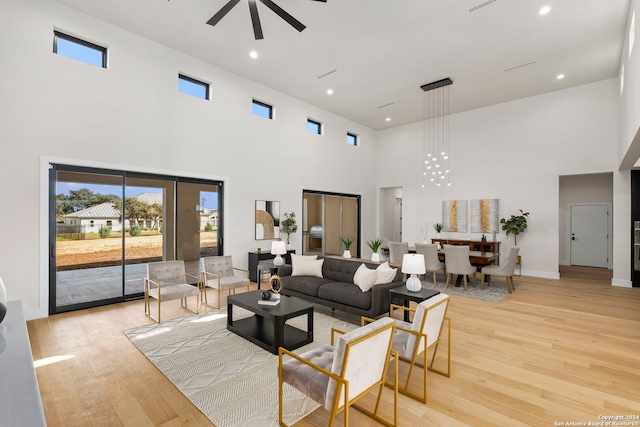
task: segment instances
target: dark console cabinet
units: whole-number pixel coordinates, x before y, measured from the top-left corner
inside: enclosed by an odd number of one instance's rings
[[[270,251],[263,251],[259,253],[255,251],[250,251],[252,252],[248,252],[248,269],[250,273],[250,279],[253,283],[258,281],[258,265],[261,261],[274,259],[275,255],[270,253]],[[286,264],[291,264],[291,254],[295,254],[297,252],[294,250],[288,250],[286,255],[283,255]]]

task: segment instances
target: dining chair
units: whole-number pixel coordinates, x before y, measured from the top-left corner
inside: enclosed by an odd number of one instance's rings
[[[451,319],[446,316],[450,297],[446,294],[441,293],[419,303],[415,309],[393,304],[390,305],[389,317],[396,323],[396,328],[392,348],[398,352],[400,360],[409,364],[408,372],[404,384],[398,387],[400,392],[424,403],[427,403],[427,371],[429,370],[450,378],[451,358]],[[445,320],[447,324],[447,367],[446,371],[433,368],[436,357]],[[423,369],[422,382],[422,393],[418,394],[409,390],[411,376],[416,366]],[[404,321],[394,314],[398,309],[406,313],[413,312],[413,322]],[[429,350],[434,347],[431,363],[427,364]],[[362,317],[361,322],[363,324],[374,321],[374,319]],[[421,361],[421,365],[417,363]]]
[[[468,290],[467,285],[467,276],[473,274],[473,285],[476,286],[476,278],[477,268],[470,263],[469,254],[470,256],[470,249],[468,245],[462,246],[445,245],[444,248],[445,255],[446,281],[445,288],[447,288],[449,284],[453,274],[459,275],[463,275],[463,278],[465,291]]]
[[[416,254],[423,254],[425,261],[425,265],[427,273],[433,273],[433,281],[434,287],[437,286],[436,273],[442,271],[446,275],[445,265],[439,260],[438,256],[437,247],[435,244],[431,244],[415,243]]]
[[[230,296],[232,290],[235,295],[235,289],[247,286],[247,291],[249,291],[250,282],[248,270],[233,267],[232,256],[213,256],[203,258],[203,269],[200,282],[201,286],[201,297],[204,304],[214,308],[220,308],[221,294],[221,290],[227,290]],[[208,303],[207,290],[208,287],[217,290],[217,306],[213,304]],[[234,275],[236,271],[242,273],[242,277]]]
[[[187,283],[187,278],[195,279],[194,282],[198,283],[198,277],[185,273],[185,265],[183,260],[175,260],[150,263],[147,264],[147,276],[145,279],[145,292],[144,296],[145,314],[157,321],[161,323],[161,303],[168,300],[181,299],[181,306],[197,314],[198,314],[200,303],[200,291],[199,287]],[[190,309],[187,304],[187,297],[196,295],[196,306],[195,310]],[[157,318],[151,314],[151,299],[157,299]]]
[[[404,255],[409,253],[408,242],[394,242],[388,241],[389,251],[389,262],[392,263],[401,264],[403,259]]]
[[[490,285],[491,276],[504,276],[505,278],[507,288],[510,294],[516,289],[513,282],[513,278],[516,262],[519,251],[518,247],[510,248],[506,258],[500,265],[490,265],[486,266],[481,269],[482,279],[482,289],[484,289],[485,274],[487,277],[487,286]]]
[[[398,353],[391,348],[396,325],[392,319],[386,317],[346,333],[332,328],[331,345],[325,345],[298,355],[282,347],[279,348],[279,364],[278,368],[279,386],[279,426],[286,426],[283,419],[283,383],[287,383],[321,405],[330,412],[328,426],[333,426],[337,414],[343,413],[345,427],[349,426],[349,410],[351,406],[387,426],[397,426],[398,370]],[[388,371],[390,360],[394,362],[394,374],[393,423],[377,415]],[[375,408],[373,412],[354,404],[360,399],[375,389],[377,393]],[[286,355],[288,360],[283,361]]]

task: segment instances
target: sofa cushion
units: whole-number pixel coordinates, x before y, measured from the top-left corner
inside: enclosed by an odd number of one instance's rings
[[[388,262],[384,263],[379,265],[376,270],[377,276],[374,285],[390,283],[396,279],[397,268],[390,267]]]
[[[292,290],[307,295],[318,297],[319,295],[319,288],[323,285],[332,281],[326,278],[313,277],[309,276],[287,276],[281,278],[283,282],[284,291],[286,295],[287,289]]]
[[[292,263],[292,271],[291,276],[310,276],[322,278],[323,276],[323,268],[324,259],[315,260],[307,259],[303,260],[299,259]]]
[[[365,310],[369,309],[371,306],[372,291],[363,292],[358,286],[353,283],[339,282],[330,282],[320,286],[318,293],[318,297],[327,300],[359,308]],[[357,263],[352,263],[357,265]]]
[[[352,261],[333,258],[325,258],[325,262],[323,266],[323,277],[330,279],[336,282],[342,282],[353,283],[354,276],[356,271],[359,267],[360,263]]]
[[[369,291],[376,281],[377,277],[377,271],[367,268],[365,264],[361,264],[355,273],[353,281],[361,290],[363,292]]]

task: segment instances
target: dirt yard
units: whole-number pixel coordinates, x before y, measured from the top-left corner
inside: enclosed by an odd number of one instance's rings
[[[82,240],[57,242],[56,251],[57,265],[58,269],[72,269],[68,267],[93,265],[97,266],[116,265],[120,263],[122,258],[122,240],[118,238],[110,238],[108,239]],[[127,237],[126,241],[127,261],[162,259],[162,235],[147,236]],[[217,245],[217,232],[200,232],[200,239],[201,247],[213,247]]]

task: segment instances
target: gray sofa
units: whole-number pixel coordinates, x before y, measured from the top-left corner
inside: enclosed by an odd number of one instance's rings
[[[283,285],[282,293],[289,296],[293,296],[326,306],[335,309],[361,316],[378,317],[388,312],[390,303],[389,290],[404,285],[402,274],[398,268],[394,282],[372,286],[371,290],[364,292],[353,282],[354,274],[363,261],[345,259],[337,257],[325,257],[322,269],[323,278],[307,276],[291,276],[292,266],[286,265],[279,268],[279,275],[282,279]],[[364,262],[368,268],[375,269],[380,263],[374,263]]]

